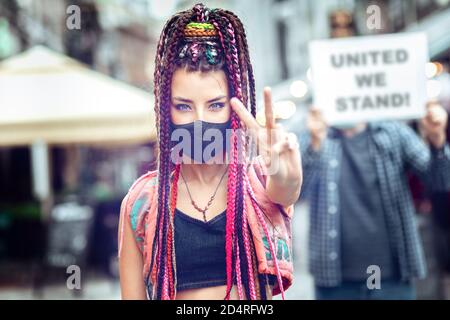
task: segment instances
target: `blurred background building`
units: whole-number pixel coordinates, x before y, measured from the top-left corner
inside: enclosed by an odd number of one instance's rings
[[[113,119],[103,119],[101,132],[88,132],[85,127],[61,120],[52,127],[42,119],[33,118],[36,138],[12,139],[20,135],[24,121],[31,121],[29,112],[17,112],[17,104],[6,105],[0,99],[0,298],[72,298],[119,298],[116,255],[118,215],[120,202],[130,185],[138,176],[154,167],[154,127],[148,127],[148,132],[137,130],[126,139],[113,139],[106,129]],[[141,126],[152,123],[152,86],[155,49],[161,29],[166,19],[175,12],[190,7],[198,1],[178,0],[0,0],[0,81],[7,81],[18,74],[47,74],[67,72],[67,79],[78,79],[81,68],[88,79],[96,78],[89,86],[112,86],[123,91],[123,104],[115,109],[118,115],[127,110],[126,99],[130,96],[148,104],[148,118]],[[245,25],[259,93],[265,84],[273,87],[275,107],[288,128],[294,131],[302,130],[305,112],[312,102],[311,81],[308,52],[309,40],[422,30],[427,32],[431,62],[426,66],[430,99],[436,99],[450,110],[450,0],[245,0],[211,1],[203,1],[210,7],[227,8],[237,13]],[[419,298],[445,298],[450,267],[449,249],[450,211],[448,194],[425,194],[419,182],[411,175],[411,181],[431,272],[429,278],[419,283]],[[312,280],[306,269],[307,231],[307,204],[299,204],[294,224],[296,265],[298,276],[294,288],[288,292],[288,298],[313,299]],[[83,265],[83,290],[70,292],[65,285],[67,263]],[[381,28],[371,31],[367,25],[369,5],[377,5],[381,10]],[[45,139],[42,127],[69,131],[66,140]],[[81,13],[80,28],[71,29],[68,25],[77,9]],[[75,99],[75,106],[87,100],[76,100],[78,84],[75,80],[69,88],[73,93],[66,100]],[[99,96],[94,102],[104,111],[111,102]],[[123,131],[131,130],[138,120],[130,118],[128,125],[124,122]],[[54,110],[41,103],[53,122]],[[99,122],[99,116],[86,112],[82,115]],[[36,171],[49,176],[49,185],[40,182],[43,178]],[[23,89],[16,92],[26,97],[31,91]],[[439,238],[430,237],[437,225]],[[55,108],[63,108],[67,105],[59,100]],[[132,113],[137,117],[142,110],[138,108]],[[14,63],[17,56],[24,60]],[[43,101],[53,101],[49,95]],[[77,230],[72,237],[70,231]]]

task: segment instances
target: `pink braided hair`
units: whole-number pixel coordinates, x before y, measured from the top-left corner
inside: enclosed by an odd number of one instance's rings
[[[223,69],[227,75],[231,93],[247,105],[247,90],[250,97],[251,109],[253,116],[255,112],[254,76],[250,62],[244,29],[239,19],[231,12],[219,9],[208,12],[202,5],[196,5],[193,9],[182,12],[174,16],[166,23],[158,43],[157,55],[155,61],[155,110],[159,143],[158,147],[159,153],[158,169],[159,173],[157,228],[153,244],[150,273],[155,266],[157,276],[152,295],[153,298],[176,299],[176,269],[173,220],[175,212],[177,193],[177,186],[180,164],[173,166],[170,162],[170,136],[168,115],[170,111],[171,79],[175,68],[187,66],[189,70],[202,70]],[[245,159],[246,149],[242,148],[243,136],[237,135],[236,130],[240,128],[240,122],[236,112],[231,113],[231,162],[229,166],[227,186],[226,237],[225,245],[226,257],[227,290],[225,299],[229,299],[234,277],[236,277],[239,299],[243,298],[245,290],[250,299],[260,299],[263,283],[257,269],[257,259],[248,226],[247,214],[248,208],[245,201],[246,191],[250,192],[251,205],[255,208],[259,220],[269,241],[271,253],[276,260],[271,239],[268,235],[267,226],[257,205],[243,165],[238,162],[239,155]],[[212,67],[202,62],[203,56],[193,54],[198,60],[191,63],[177,57],[185,26],[191,21],[204,22],[207,18],[216,28],[219,38],[224,61]],[[275,261],[278,281],[284,297],[280,274],[277,262]],[[169,179],[173,168],[174,178],[172,184]]]

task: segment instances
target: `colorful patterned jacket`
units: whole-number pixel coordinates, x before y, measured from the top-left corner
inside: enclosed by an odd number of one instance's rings
[[[253,190],[256,201],[262,211],[274,245],[275,253],[282,279],[284,291],[291,286],[293,279],[292,242],[291,221],[294,211],[294,205],[284,208],[278,204],[273,203],[266,194],[265,187],[267,172],[265,166],[261,165],[262,158],[258,155],[248,167],[248,177]],[[122,201],[121,210],[121,216],[125,215],[130,222],[134,237],[142,254],[144,262],[143,275],[145,279],[149,279],[153,283],[156,275],[154,269],[148,278],[152,253],[152,247],[155,230],[157,209],[157,182],[157,171],[150,171],[136,180]],[[268,242],[263,229],[257,219],[256,212],[251,203],[250,197],[246,196],[245,204],[247,208],[248,221],[255,245],[258,262],[258,270],[260,274],[271,274],[276,275],[276,270]],[[281,293],[279,286],[276,282],[272,290],[273,296]],[[123,232],[123,223],[120,231],[119,248],[119,257],[121,252]]]

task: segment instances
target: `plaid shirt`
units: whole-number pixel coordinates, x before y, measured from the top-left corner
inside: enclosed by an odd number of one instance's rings
[[[391,244],[398,256],[401,278],[405,280],[426,275],[426,266],[415,218],[415,212],[405,170],[410,167],[431,191],[444,191],[450,189],[450,149],[447,143],[444,148],[438,150],[425,144],[408,125],[396,122],[381,122],[368,125],[373,142],[367,147],[375,164],[376,172],[380,186],[382,203],[386,218]],[[342,282],[340,254],[340,221],[338,180],[340,173],[341,144],[335,129],[330,128],[319,152],[315,152],[310,146],[310,137],[308,132],[302,133],[299,138],[302,155],[303,172],[304,176],[301,199],[308,198],[310,205],[309,266],[317,286],[337,286]]]

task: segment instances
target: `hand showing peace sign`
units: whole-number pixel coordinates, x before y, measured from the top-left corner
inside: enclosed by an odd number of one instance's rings
[[[264,90],[265,126],[260,126],[256,120],[239,99],[233,97],[230,101],[231,106],[250,133],[256,140],[259,148],[259,152],[262,156],[269,173],[266,188],[269,195],[273,201],[287,206],[295,202],[299,196],[302,178],[302,174],[300,153],[296,135],[285,130],[281,125],[276,123],[274,117],[272,100],[270,88],[266,87]]]

